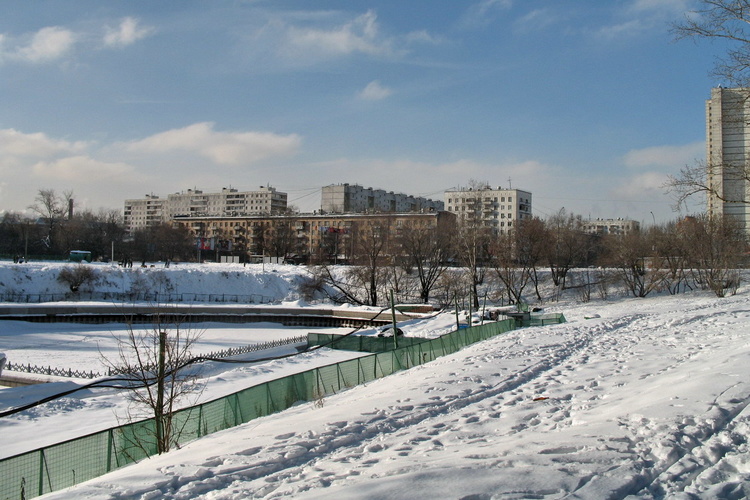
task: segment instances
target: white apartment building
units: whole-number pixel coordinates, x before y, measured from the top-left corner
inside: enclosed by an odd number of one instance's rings
[[[151,194],[142,199],[137,199],[125,200],[124,207],[124,223],[127,231],[159,224],[167,220],[165,215],[164,208],[166,200],[162,199],[155,195]]]
[[[326,213],[373,213],[377,212],[398,213],[421,212],[434,212],[443,210],[443,202],[399,193],[389,192],[380,189],[366,188],[359,185],[346,183],[342,184],[324,186],[321,191],[321,212]]]
[[[710,190],[707,201],[707,211],[710,216],[729,216],[735,218],[750,233],[750,184],[747,173],[750,169],[750,88],[724,88],[720,87],[711,89],[711,98],[706,101],[706,157],[707,179]],[[713,193],[720,193],[721,199]]]
[[[200,190],[189,190],[168,195],[166,199],[160,198],[152,194],[143,199],[125,200],[124,218],[126,229],[130,231],[173,220],[177,216],[223,216],[276,215],[284,213],[287,208],[287,194],[279,191],[269,186],[262,186],[256,191],[245,191],[241,192],[233,188],[223,188],[221,192],[207,193]]]
[[[475,188],[458,188],[445,191],[444,196],[445,210],[456,214],[461,221],[474,220],[480,221],[484,226],[492,228],[495,233],[501,234],[508,230],[512,229],[517,221],[532,217],[532,193],[517,189],[505,189],[498,187],[494,189],[489,186]]]
[[[604,219],[586,220],[583,224],[583,231],[590,234],[599,234],[604,235],[608,234],[619,235],[625,235],[640,229],[640,223],[637,221],[626,219],[618,218],[616,219]]]

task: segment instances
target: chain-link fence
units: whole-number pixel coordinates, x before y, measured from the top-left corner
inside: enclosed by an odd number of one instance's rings
[[[180,429],[176,439],[179,446],[208,434],[242,424],[256,418],[284,410],[301,401],[315,401],[348,388],[416,366],[457,351],[466,346],[514,329],[517,325],[513,318],[457,330],[433,339],[416,339],[398,338],[399,348],[393,348],[393,338],[346,337],[351,344],[348,348],[376,353],[364,357],[323,366],[250,387],[225,397],[179,411],[173,416],[173,429]],[[156,454],[154,419],[149,419],[124,425],[0,460],[0,499],[25,499],[62,489],[99,476],[118,468]],[[542,321],[560,323],[566,321],[562,314],[548,316]],[[318,342],[324,339],[312,339]]]

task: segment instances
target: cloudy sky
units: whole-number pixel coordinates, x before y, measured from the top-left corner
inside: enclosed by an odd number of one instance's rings
[[[570,0],[378,1],[228,0],[167,2],[111,0],[44,1],[3,0],[0,13],[0,211],[25,211],[40,190],[72,191],[79,209],[122,208],[124,200],[153,193],[161,196],[193,188],[214,191],[226,186],[248,191],[267,184],[289,194],[290,203],[306,211],[320,207],[320,187],[344,182],[440,199],[445,189],[468,185],[471,180],[532,191],[534,214],[544,217],[562,208],[589,217],[629,217],[646,223],[674,218],[671,197],[661,188],[667,176],[705,157],[704,101],[719,82],[710,76],[716,58],[726,49],[717,43],[674,41],[668,27],[697,6],[694,0]]]

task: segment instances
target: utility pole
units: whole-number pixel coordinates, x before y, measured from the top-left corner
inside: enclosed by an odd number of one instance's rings
[[[392,325],[394,344],[394,349],[398,349],[397,329],[397,325],[395,309],[394,292],[391,288],[390,292],[391,306],[392,321]]]
[[[157,400],[155,412],[157,451],[160,454],[167,450],[164,441],[163,416],[164,418],[164,387],[166,347],[167,331],[159,331],[159,353],[157,383]]]

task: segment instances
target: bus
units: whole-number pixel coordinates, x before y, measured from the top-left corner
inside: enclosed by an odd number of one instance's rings
[[[87,262],[87,263],[91,262],[91,252],[89,251],[75,250],[71,250],[69,256],[69,261],[74,262]]]

